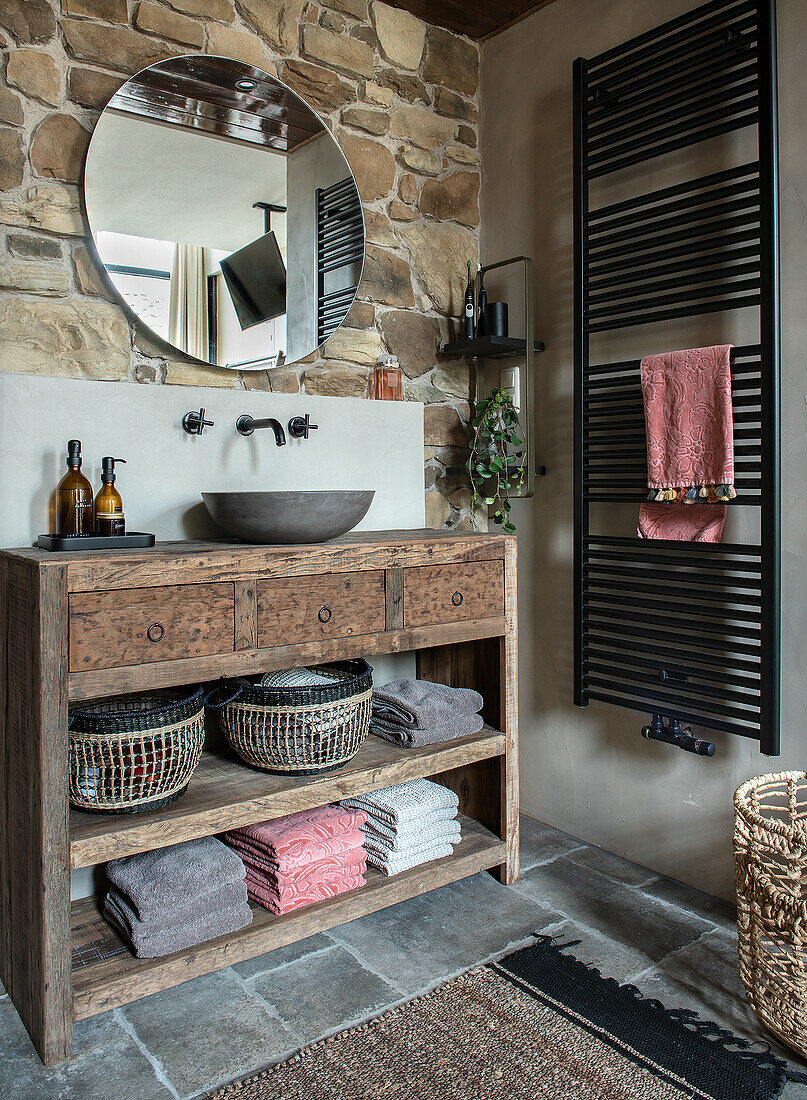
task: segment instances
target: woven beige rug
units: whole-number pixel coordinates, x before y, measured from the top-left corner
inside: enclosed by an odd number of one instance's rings
[[[694,1019],[694,1013],[672,1013],[601,976],[543,940],[497,964],[477,968],[418,999],[391,1010],[375,1020],[330,1037],[253,1078],[217,1091],[215,1100],[498,1100],[746,1100],[767,1100],[778,1095],[785,1082],[784,1064],[770,1056],[729,1049],[726,1033]]]

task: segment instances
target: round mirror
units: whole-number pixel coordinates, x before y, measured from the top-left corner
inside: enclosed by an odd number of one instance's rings
[[[268,73],[232,59],[212,56],[187,56],[166,60],[139,72],[114,94],[95,127],[86,162],[84,187],[88,218],[98,254],[123,301],[152,332],[181,351],[207,363],[239,369],[263,369],[301,359],[316,350],[341,324],[358,289],[364,257],[364,220],[358,191],[348,162],[321,118],[292,90]]]

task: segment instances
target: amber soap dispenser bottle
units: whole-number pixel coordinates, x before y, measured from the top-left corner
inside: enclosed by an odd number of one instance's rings
[[[127,461],[108,456],[102,458],[102,486],[95,499],[95,522],[97,536],[119,536],[125,534],[125,517],[121,495],[115,487],[115,464]]]
[[[80,441],[75,439],[68,442],[67,466],[68,470],[57,486],[56,495],[56,510],[58,534],[65,537],[89,536],[93,534],[93,491],[90,482],[81,472],[82,459]]]

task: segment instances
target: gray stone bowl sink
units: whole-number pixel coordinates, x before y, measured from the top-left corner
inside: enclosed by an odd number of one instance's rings
[[[202,493],[203,501],[212,520],[228,534],[250,543],[267,544],[289,544],[320,543],[337,537],[353,529],[367,513],[375,494],[374,490],[325,490],[321,491],[242,491]]]

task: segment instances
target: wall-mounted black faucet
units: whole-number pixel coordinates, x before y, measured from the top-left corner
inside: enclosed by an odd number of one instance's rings
[[[310,417],[307,413],[305,417],[297,416],[290,419],[288,423],[288,430],[290,435],[295,438],[303,438],[308,439],[310,431],[318,429],[318,425],[310,423]]]
[[[183,416],[182,426],[186,433],[191,434],[202,435],[205,426],[214,426],[214,422],[210,420],[205,419],[205,408],[201,408],[197,411],[190,411]]]
[[[286,444],[286,437],[283,427],[277,419],[273,418],[255,419],[248,414],[242,414],[237,418],[235,426],[238,433],[244,436],[251,436],[256,429],[272,428],[275,438],[275,442],[278,447]]]

